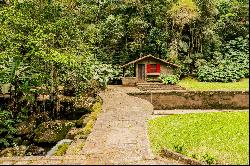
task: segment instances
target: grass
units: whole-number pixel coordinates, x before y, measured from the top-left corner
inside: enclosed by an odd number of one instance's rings
[[[148,128],[149,136],[153,152],[158,153],[165,148],[185,155],[210,164],[218,163],[221,164],[249,164],[249,112],[217,112],[215,113],[187,114],[181,115],[175,115],[159,117],[149,121]]]
[[[65,154],[69,146],[69,144],[61,144],[63,145],[59,145],[57,150],[54,155],[57,156],[61,156]]]
[[[190,77],[187,77],[183,79],[176,85],[178,85],[187,89],[188,90],[205,90],[203,91],[210,90],[249,90],[249,78],[246,78],[242,79],[238,82],[223,83],[221,82],[200,82],[194,78]]]

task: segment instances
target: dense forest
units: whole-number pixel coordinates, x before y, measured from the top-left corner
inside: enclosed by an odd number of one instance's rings
[[[0,108],[0,147],[13,146],[16,123],[24,120],[32,111],[36,112],[36,101],[39,94],[49,94],[52,105],[51,112],[58,112],[60,108],[60,102],[58,96],[61,85],[74,96],[80,96],[84,94],[93,95],[111,81],[120,79],[121,70],[119,66],[142,56],[150,54],[181,66],[178,77],[192,75],[201,81],[214,82],[232,82],[249,76],[249,0],[243,0],[0,0],[0,84],[5,86],[10,94],[10,99],[8,105]],[[53,113],[52,119],[59,115]]]

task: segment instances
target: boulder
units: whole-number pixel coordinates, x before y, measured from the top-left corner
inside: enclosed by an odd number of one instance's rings
[[[17,152],[17,156],[25,156],[26,150],[27,150],[27,146],[21,145],[20,147],[19,145]]]
[[[86,114],[84,115],[79,119],[76,121],[76,127],[81,127],[81,128],[85,126],[87,123],[89,119],[90,118],[88,118],[90,114]]]
[[[1,151],[0,156],[1,157],[6,157],[21,156],[25,156],[25,153],[27,149],[27,147],[23,145],[19,146],[10,148],[7,148]]]
[[[44,156],[46,153],[45,149],[41,147],[33,145],[30,145],[26,151],[26,155],[29,156]]]
[[[54,121],[44,122],[37,127],[34,132],[35,134],[33,141],[39,143],[55,143],[65,138],[66,135],[71,128],[75,126],[75,121],[57,120]]]
[[[29,140],[25,139],[22,141],[22,145],[23,145],[27,146],[31,144],[31,142]]]
[[[86,102],[88,107],[91,108],[96,101],[97,100],[93,97],[88,97]]]
[[[49,121],[50,117],[49,119],[49,113],[45,111],[46,112],[41,112],[32,114],[30,118],[32,118],[30,119],[36,121],[36,125],[38,125],[42,123],[43,122]]]
[[[15,156],[15,149],[13,148],[5,148],[5,149],[1,151],[0,156],[1,157],[11,157]]]
[[[73,127],[75,128],[71,128],[67,134],[65,138],[68,139],[74,139],[75,136],[79,134],[77,133],[80,133],[82,129],[83,128],[77,128]]]
[[[34,121],[24,121],[18,124],[18,125],[16,134],[20,136],[26,135],[31,133],[32,132],[33,132],[36,127],[36,122]]]

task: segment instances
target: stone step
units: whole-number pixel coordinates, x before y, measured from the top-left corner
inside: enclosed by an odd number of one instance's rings
[[[138,83],[135,85],[140,86],[145,86],[158,85],[165,85],[165,84],[158,82],[151,82],[153,83],[149,82],[144,82],[146,83]]]
[[[83,155],[70,155],[68,156],[34,156],[16,157],[1,157],[0,160],[0,165],[42,165],[49,165],[53,164],[62,165],[67,165],[69,164],[74,165],[78,165],[83,163],[86,157]]]
[[[141,90],[183,90],[186,88],[179,87],[181,86],[173,85],[165,85],[161,86],[136,86]]]

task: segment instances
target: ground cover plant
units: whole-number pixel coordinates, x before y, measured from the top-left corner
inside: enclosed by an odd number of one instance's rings
[[[177,75],[160,75],[159,78],[159,80],[165,84],[173,84],[171,85],[178,83],[179,81],[179,79]]]
[[[148,128],[149,136],[152,148],[155,153],[159,153],[164,148],[177,152],[202,161],[211,164],[249,164],[249,112],[218,112],[216,113],[205,113],[193,114],[175,115],[159,117],[149,121]]]
[[[240,81],[236,82],[225,83],[219,82],[201,82],[196,79],[192,77],[187,77],[183,79],[176,85],[178,85],[187,89],[188,90],[247,90],[248,92],[249,88],[249,79],[247,78],[241,79]]]

